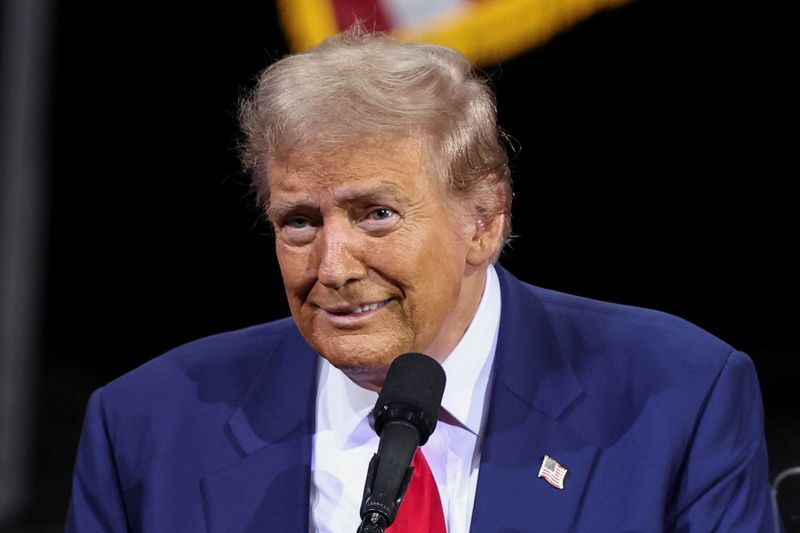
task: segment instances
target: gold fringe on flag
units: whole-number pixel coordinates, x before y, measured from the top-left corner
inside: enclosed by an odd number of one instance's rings
[[[445,15],[422,26],[400,28],[391,32],[400,38],[408,40],[434,43],[457,49],[477,65],[485,66],[495,64],[542,44],[558,33],[602,10],[626,4],[631,0],[475,0],[465,3]],[[341,30],[337,24],[331,0],[278,0],[280,16],[293,51],[300,51],[318,43],[327,37]]]

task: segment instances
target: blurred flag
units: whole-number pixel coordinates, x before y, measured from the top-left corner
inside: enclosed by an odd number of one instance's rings
[[[366,28],[377,31],[389,31],[404,39],[436,43],[457,49],[479,66],[497,63],[540,44],[559,32],[603,9],[624,4],[631,0],[278,0],[279,13],[293,51],[300,51],[316,44],[325,38],[348,27],[356,20],[361,20]]]

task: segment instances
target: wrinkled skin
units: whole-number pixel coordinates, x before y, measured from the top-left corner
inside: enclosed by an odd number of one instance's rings
[[[413,138],[397,139],[369,139],[359,146],[345,150],[295,153],[285,160],[269,162],[270,192],[269,218],[275,226],[276,249],[291,313],[306,341],[319,353],[361,386],[379,391],[390,362],[399,355],[414,350],[443,361],[463,335],[479,303],[485,281],[486,269],[499,235],[499,223],[476,224],[467,201],[449,198],[445,190],[430,174],[421,144]]]

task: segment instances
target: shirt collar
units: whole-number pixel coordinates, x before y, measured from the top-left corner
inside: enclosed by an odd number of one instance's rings
[[[318,379],[317,410],[317,432],[326,431],[333,431],[339,449],[345,449],[357,444],[350,441],[357,436],[356,431],[369,414],[376,402],[378,396],[376,392],[362,388],[351,381],[343,372],[332,365],[325,359],[321,357]]]
[[[447,375],[447,382],[441,406],[465,428],[476,435],[480,432],[482,418],[491,369],[494,358],[501,311],[501,301],[499,281],[494,267],[490,265],[487,271],[486,281],[482,297],[472,321],[461,339],[442,365]]]
[[[459,342],[443,363],[447,379],[442,406],[457,422],[471,432],[477,435],[480,431],[490,373],[495,353],[500,318],[501,304],[499,281],[494,267],[490,265],[487,270],[486,282],[481,300],[470,324]],[[343,373],[323,358],[319,366],[318,383],[318,411],[317,430],[332,430],[340,447],[345,448],[366,438],[360,426],[368,416],[377,399],[377,393],[363,388],[354,383]]]

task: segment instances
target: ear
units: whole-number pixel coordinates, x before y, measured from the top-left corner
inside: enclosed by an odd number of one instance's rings
[[[477,213],[475,213],[474,229],[470,238],[469,247],[467,255],[467,263],[473,266],[479,266],[488,264],[491,260],[500,244],[503,237],[503,228],[506,214],[497,214],[489,216],[481,216]]]

